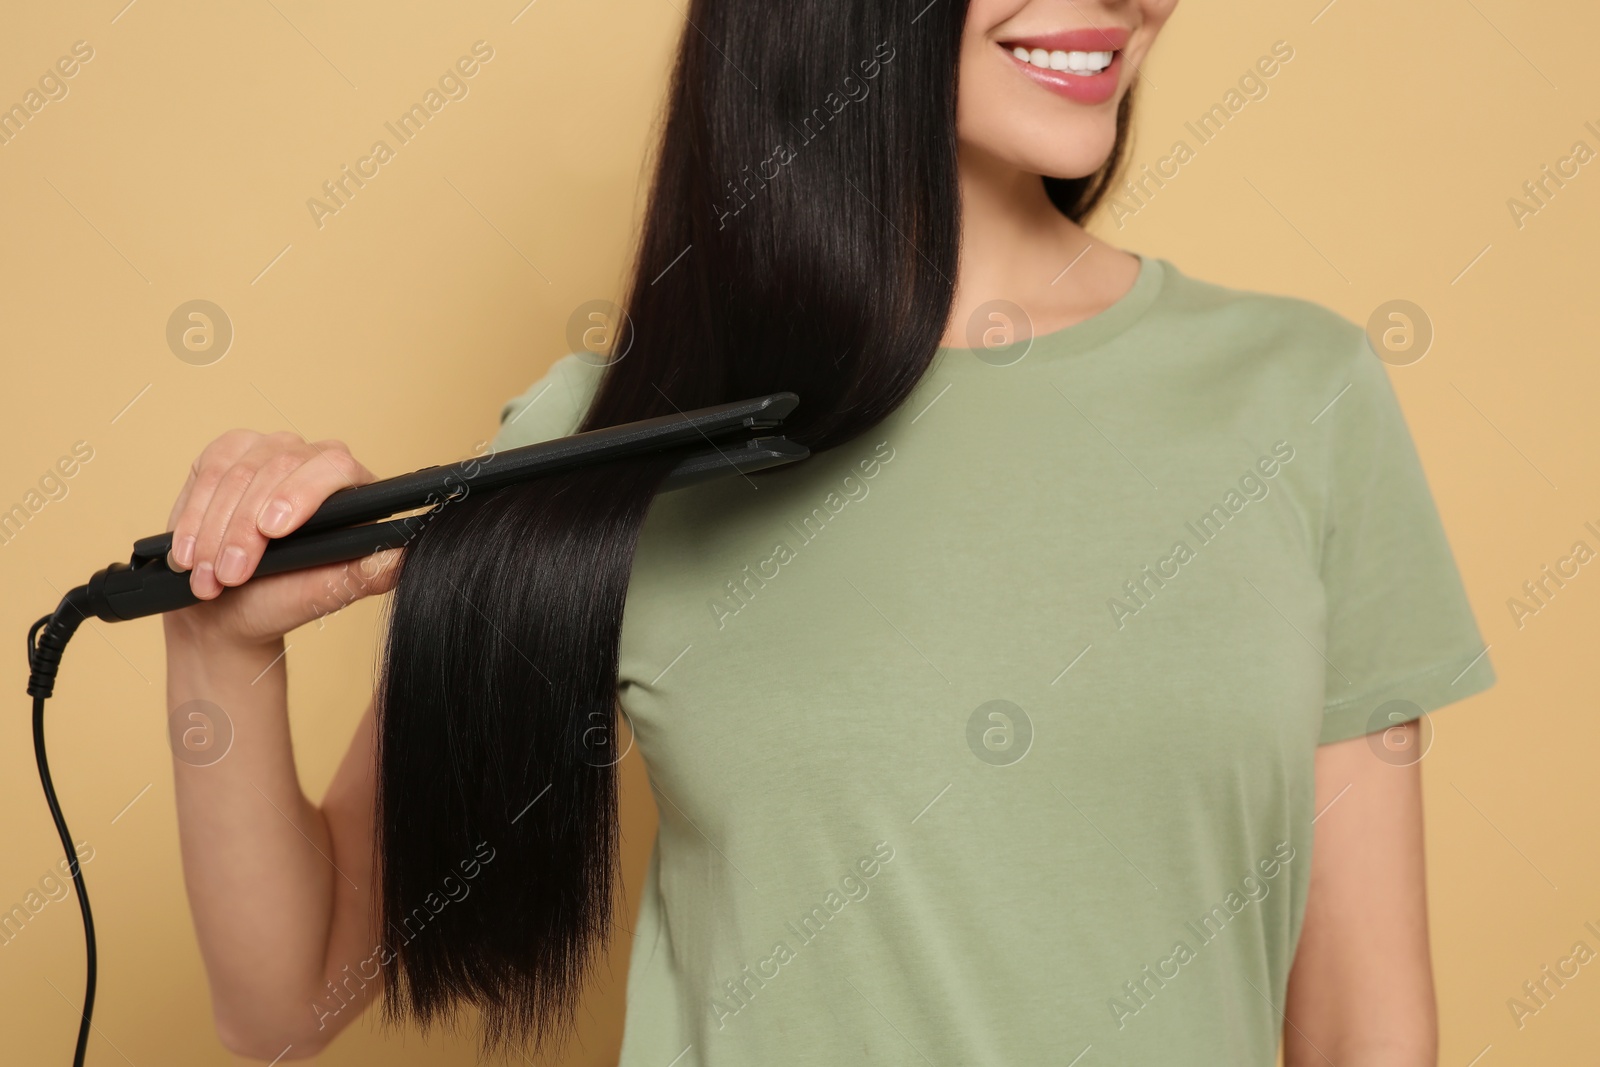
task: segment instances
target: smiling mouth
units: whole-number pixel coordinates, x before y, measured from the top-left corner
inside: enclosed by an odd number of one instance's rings
[[[1039,69],[1085,76],[1097,75],[1110,67],[1117,51],[1084,51],[1050,50],[1042,48],[1028,48],[1021,45],[1010,46],[1002,45],[1010,50],[1017,60]]]
[[[1129,28],[1120,26],[1084,27],[1019,35],[1000,39],[995,43],[1037,78],[1042,74],[1044,81],[1065,88],[1082,79],[1084,89],[1095,83],[1089,80],[1118,67],[1117,57],[1128,45],[1133,34]]]

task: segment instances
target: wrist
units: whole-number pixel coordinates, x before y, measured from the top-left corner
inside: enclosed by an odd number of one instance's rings
[[[162,616],[165,641],[169,659],[174,655],[195,655],[209,658],[220,656],[225,658],[253,660],[264,656],[269,660],[281,654],[285,646],[283,634],[267,637],[245,637],[218,625],[216,620],[192,607],[167,613]]]

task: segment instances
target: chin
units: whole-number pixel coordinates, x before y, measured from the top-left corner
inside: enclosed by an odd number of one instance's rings
[[[1071,179],[1087,177],[1100,170],[1112,153],[1116,137],[1115,112],[1104,120],[1080,115],[1068,121],[1046,118],[989,125],[976,134],[962,137],[963,147],[1023,171],[1052,178]]]

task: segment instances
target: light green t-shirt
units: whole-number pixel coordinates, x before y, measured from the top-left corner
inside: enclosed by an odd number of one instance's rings
[[[749,1067],[754,1064],[1272,1064],[1310,873],[1315,746],[1368,734],[1376,757],[1403,761],[1378,731],[1489,687],[1495,679],[1386,370],[1350,321],[1307,301],[1228,289],[1189,278],[1167,261],[1145,256],[1134,288],[1097,317],[1036,339],[1027,351],[944,350],[908,402],[866,436],[779,473],[718,481],[658,497],[644,528],[624,618],[619,692],[656,791],[661,823],[635,930],[622,1061],[625,1067]],[[600,372],[571,355],[506,407],[496,448],[560,436],[574,429]]]

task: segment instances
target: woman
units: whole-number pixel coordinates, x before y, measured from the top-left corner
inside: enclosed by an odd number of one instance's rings
[[[655,1065],[870,1062],[1271,1064],[1281,1041],[1287,1064],[1432,1065],[1437,1045],[1425,910],[1417,719],[1494,681],[1389,380],[1354,324],[1305,301],[1224,289],[1110,245],[1081,228],[1124,151],[1131,89],[1175,0],[795,0],[778,6],[699,0],[689,10],[624,327],[614,346],[570,355],[504,409],[497,448],[785,388],[802,396],[794,431],[816,454],[798,467],[653,497],[663,469],[649,460],[448,505],[406,557],[369,560],[350,581],[337,569],[245,583],[268,539],[290,533],[332,491],[373,477],[338,443],[235,431],[206,447],[175,505],[173,560],[207,603],[167,617],[170,701],[211,700],[235,721],[234,749],[213,767],[175,764],[186,877],[224,1043],[261,1057],[312,1055],[388,986],[395,1011],[428,1022],[477,1005],[490,1043],[558,1037],[610,916],[613,756],[579,765],[571,738],[618,702],[647,762],[662,820],[634,934],[622,1063]],[[381,683],[326,798],[314,805],[298,788],[286,724],[284,633],[399,580]]]

